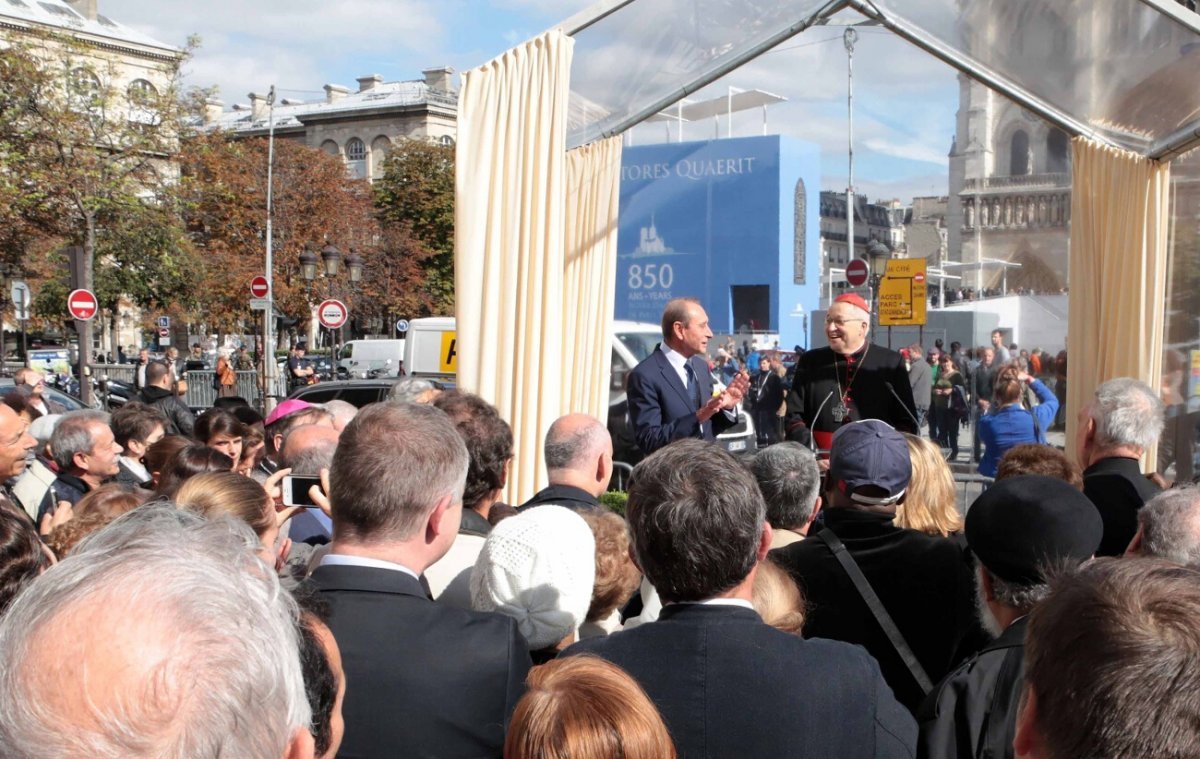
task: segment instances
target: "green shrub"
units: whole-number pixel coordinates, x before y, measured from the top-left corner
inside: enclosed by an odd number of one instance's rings
[[[608,508],[612,511],[624,517],[628,495],[626,492],[616,491],[609,491],[600,495],[599,499],[600,503]]]

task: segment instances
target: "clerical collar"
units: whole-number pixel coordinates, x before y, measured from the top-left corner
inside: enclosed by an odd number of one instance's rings
[[[840,353],[835,351],[835,355],[840,358],[851,364],[854,363],[862,358],[869,346],[869,341],[864,341],[863,345],[858,349],[850,353]]]

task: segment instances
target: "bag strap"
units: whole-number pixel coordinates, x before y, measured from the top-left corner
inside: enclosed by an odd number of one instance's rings
[[[1042,444],[1047,444],[1047,439],[1044,432],[1041,427],[1036,414],[1032,409],[1025,409],[1030,416],[1033,424],[1035,435],[1035,442]]]
[[[1023,676],[1024,650],[1023,646],[1013,646],[1006,651],[997,679],[992,689],[992,695],[984,720],[976,754],[981,759],[1002,759],[1012,755],[1012,745],[1014,726],[1021,690],[1020,681]]]
[[[854,584],[856,589],[918,685],[923,694],[927,695],[933,688],[933,684],[856,562],[836,535],[826,527],[816,536],[828,546]]]

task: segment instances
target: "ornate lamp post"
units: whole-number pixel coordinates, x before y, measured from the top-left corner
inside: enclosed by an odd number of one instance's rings
[[[887,262],[891,257],[891,249],[885,244],[878,240],[872,240],[868,246],[867,250],[871,272],[869,283],[872,300],[872,313],[875,324],[873,326],[877,327],[879,322],[879,298],[881,281],[886,273]]]

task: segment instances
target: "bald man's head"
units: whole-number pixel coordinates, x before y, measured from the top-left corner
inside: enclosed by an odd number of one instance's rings
[[[605,490],[612,471],[612,447],[611,438],[605,427],[595,418],[589,415],[576,413],[561,417],[552,424],[547,434],[544,446],[545,459],[551,484],[573,485],[588,491],[597,496]]]

